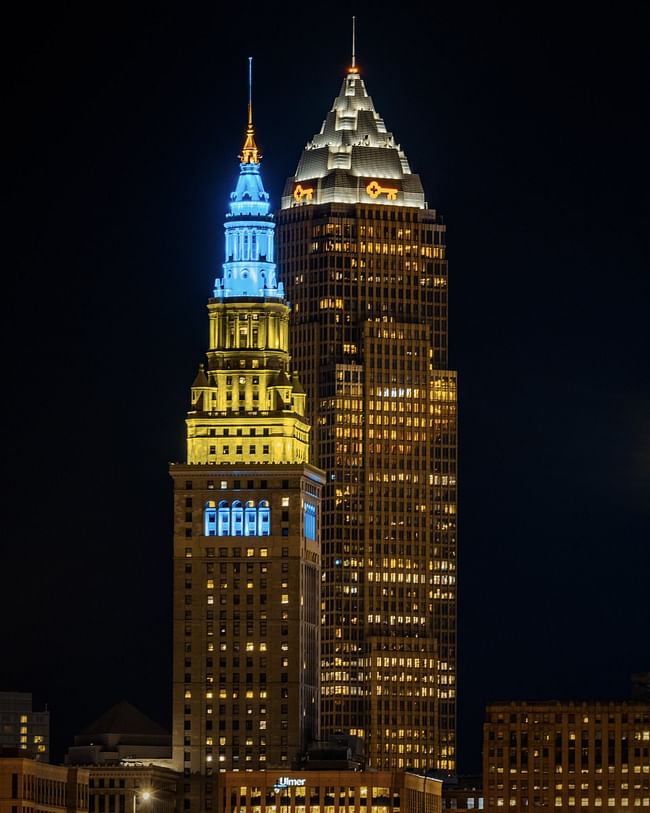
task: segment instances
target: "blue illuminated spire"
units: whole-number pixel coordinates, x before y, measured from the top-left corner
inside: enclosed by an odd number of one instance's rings
[[[270,209],[269,194],[265,191],[260,171],[261,154],[256,144],[252,116],[252,58],[249,57],[249,85],[248,122],[245,141],[240,156],[240,172],[235,191],[231,193],[230,202],[225,224],[225,259],[222,278],[215,280],[214,296],[219,298],[232,297],[259,297],[284,298],[284,285],[277,281],[274,259],[274,233],[275,225]]]

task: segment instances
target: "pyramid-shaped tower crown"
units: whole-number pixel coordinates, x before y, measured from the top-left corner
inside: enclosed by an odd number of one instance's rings
[[[418,175],[412,173],[406,155],[375,109],[372,99],[368,94],[363,80],[355,69],[351,69],[342,84],[341,89],[324,121],[320,130],[304,148],[295,175],[287,179],[282,199],[282,208],[303,204],[332,202],[355,203],[367,202],[395,204],[425,208],[424,192]]]

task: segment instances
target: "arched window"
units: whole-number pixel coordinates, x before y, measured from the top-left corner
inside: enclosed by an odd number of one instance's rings
[[[268,501],[264,500],[261,500],[258,509],[258,530],[257,532],[259,536],[265,536],[270,535],[270,509]]]
[[[204,536],[213,536],[217,535],[217,514],[215,502],[210,500],[205,503],[204,510]]]
[[[218,536],[230,536],[230,511],[228,503],[225,501],[220,501],[218,511]]]
[[[231,512],[232,523],[231,527],[232,527],[231,535],[236,536],[243,536],[243,509],[241,501],[237,500],[233,502]]]
[[[252,500],[246,501],[245,514],[245,536],[256,536],[257,514],[255,504]]]

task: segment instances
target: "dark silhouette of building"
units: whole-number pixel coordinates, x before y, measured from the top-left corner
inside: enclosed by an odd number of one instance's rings
[[[112,707],[74,738],[74,745],[68,748],[65,758],[65,764],[96,765],[125,763],[156,764],[166,767],[171,767],[172,761],[171,735],[164,729],[126,701],[122,701]]]
[[[631,681],[632,683],[632,699],[646,702],[650,702],[650,672],[640,672],[632,675]]]
[[[455,775],[450,777],[446,777],[442,789],[442,810],[454,810],[459,813],[484,809],[484,802],[481,776]]]

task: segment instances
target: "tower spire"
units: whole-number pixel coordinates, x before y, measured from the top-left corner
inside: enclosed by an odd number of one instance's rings
[[[249,87],[248,100],[248,120],[246,132],[246,138],[240,156],[240,162],[243,164],[259,164],[262,156],[256,144],[254,134],[254,129],[252,117],[252,57],[247,58],[249,62],[248,83]]]
[[[359,70],[356,64],[356,16],[352,16],[352,47],[351,64],[348,69],[348,73],[359,73]]]
[[[249,87],[248,110],[248,126],[251,127],[252,125],[252,57],[248,57],[249,65],[248,83]]]

